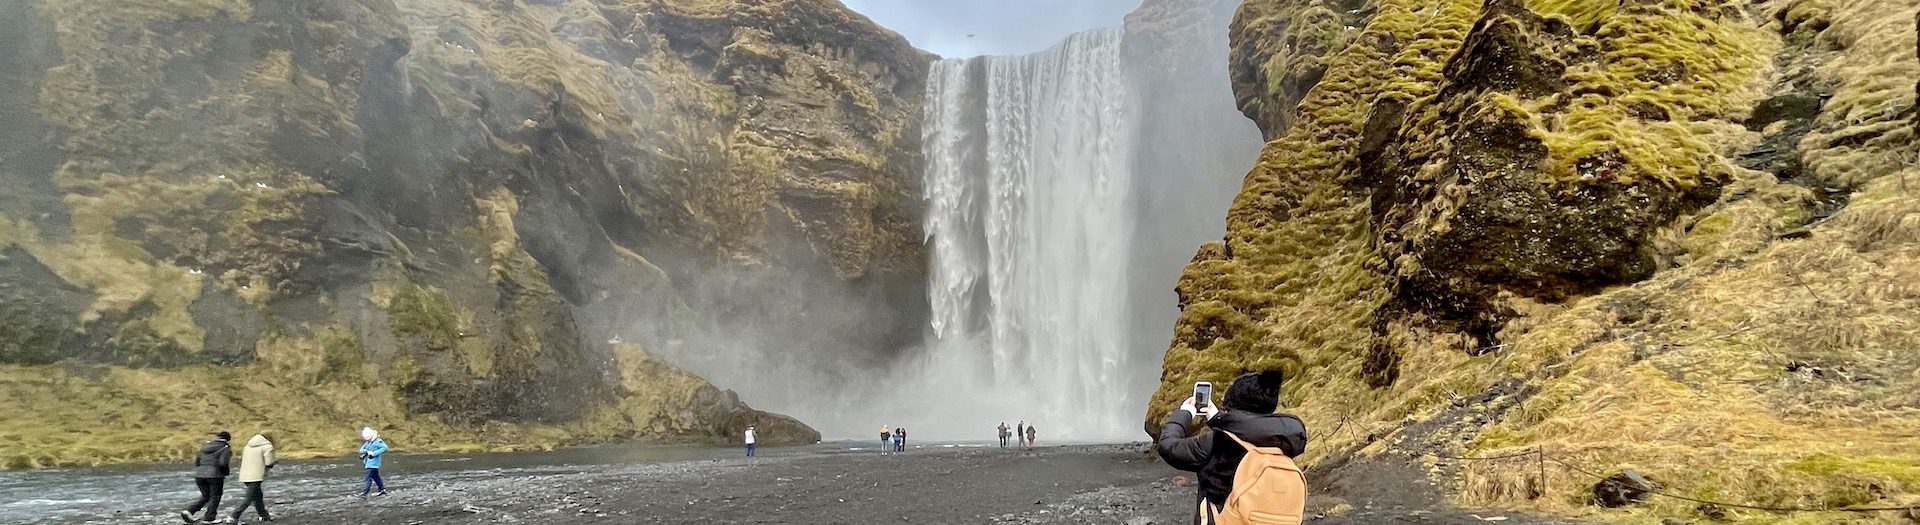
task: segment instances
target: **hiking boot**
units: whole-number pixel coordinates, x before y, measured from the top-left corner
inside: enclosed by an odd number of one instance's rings
[[[192,512],[185,510],[180,511],[180,516],[183,522],[190,524],[197,523],[197,520],[193,517]]]
[[[383,490],[381,490],[374,494],[375,497],[385,496],[388,495],[387,491]]]

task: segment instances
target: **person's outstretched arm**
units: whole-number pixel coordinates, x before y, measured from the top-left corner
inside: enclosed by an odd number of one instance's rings
[[[1170,466],[1179,470],[1194,472],[1198,472],[1210,457],[1212,441],[1212,435],[1188,435],[1188,423],[1194,419],[1193,399],[1188,399],[1179,409],[1172,412],[1162,427],[1156,443],[1156,449],[1160,457]]]

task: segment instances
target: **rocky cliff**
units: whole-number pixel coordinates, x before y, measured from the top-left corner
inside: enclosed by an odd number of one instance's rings
[[[1817,508],[1920,503],[1920,374],[1920,287],[1920,200],[1915,137],[1915,3],[1902,1],[1400,0],[1249,0],[1234,21],[1234,74],[1241,107],[1272,139],[1235,202],[1223,241],[1202,246],[1177,285],[1182,307],[1161,384],[1147,415],[1149,428],[1199,380],[1227,381],[1242,370],[1281,367],[1289,373],[1282,409],[1303,415],[1314,432],[1307,461],[1324,473],[1367,461],[1417,461],[1464,504],[1518,507],[1610,519],[1658,520],[1663,516],[1782,520],[1780,515],[1665,498],[1647,500],[1652,512],[1620,513],[1593,507],[1595,476],[1632,468],[1674,494],[1729,503]],[[1536,450],[1574,467],[1519,468],[1513,461],[1451,462],[1438,456],[1502,456]],[[1873,514],[1797,514],[1815,522],[1877,519]]]
[[[917,337],[925,309],[919,290],[924,263],[916,217],[920,100],[929,57],[831,0],[548,0],[523,2],[436,0],[136,0],[106,4],[0,0],[0,322],[0,464],[21,467],[178,457],[211,430],[279,429],[290,449],[326,454],[351,446],[356,426],[380,426],[404,450],[488,450],[623,439],[721,440],[758,421],[764,442],[810,442],[819,436],[798,421],[749,409],[738,398],[671,364],[726,351],[717,332],[749,325],[760,338],[877,356],[903,337]]]

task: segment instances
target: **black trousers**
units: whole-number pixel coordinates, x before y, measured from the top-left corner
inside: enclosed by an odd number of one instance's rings
[[[224,487],[224,478],[195,478],[196,485],[201,495],[187,510],[190,513],[199,513],[204,507],[206,511],[203,518],[204,521],[216,521],[219,506]]]
[[[245,499],[232,515],[233,520],[237,522],[250,506],[256,509],[257,515],[263,519],[271,519],[265,505],[262,487],[262,482],[243,482],[245,489]]]

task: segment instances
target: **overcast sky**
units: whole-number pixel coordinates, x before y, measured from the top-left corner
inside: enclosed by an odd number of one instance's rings
[[[842,0],[845,4],[906,37],[916,47],[950,58],[957,58],[988,54],[1022,54],[1044,49],[1072,33],[1092,28],[1118,26],[1125,15],[1140,4],[1140,0]]]

